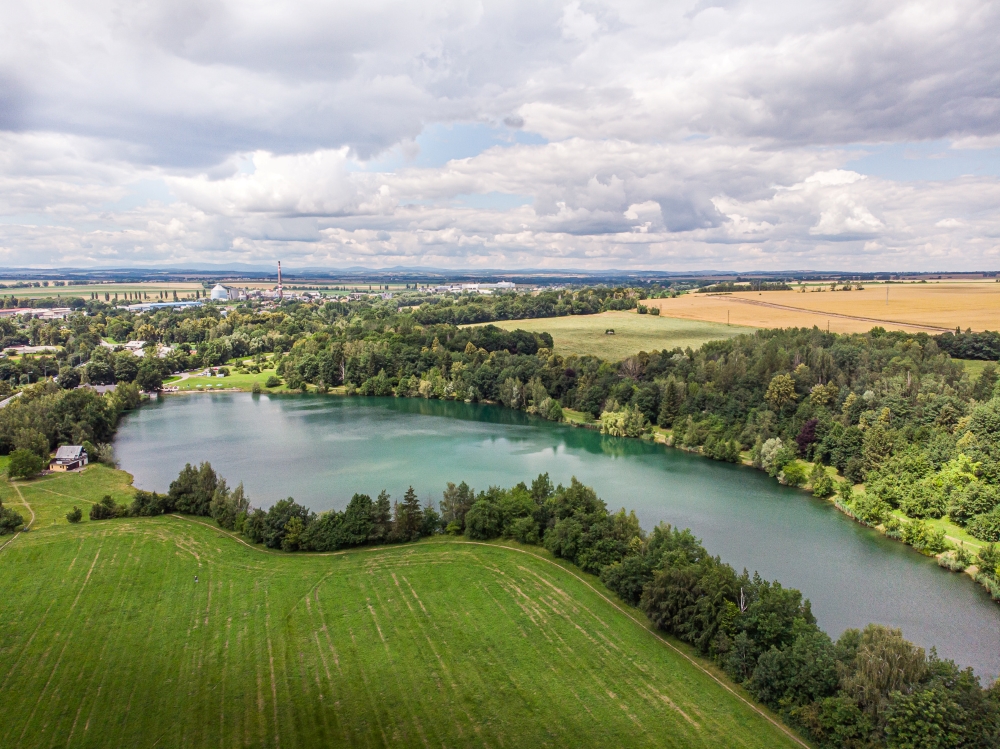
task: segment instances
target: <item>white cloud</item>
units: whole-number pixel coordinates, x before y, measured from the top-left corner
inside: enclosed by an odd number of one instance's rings
[[[0,6],[0,264],[154,264],[174,262],[259,262],[280,255],[292,263],[705,268],[870,267],[979,268],[994,262],[1000,247],[995,176],[966,177],[946,182],[896,182],[853,172],[846,144],[946,140],[956,149],[996,149],[1000,143],[1000,102],[995,95],[1000,8],[986,0],[959,0],[950,4],[896,1],[828,3],[797,0],[655,3],[644,0],[549,2],[454,0],[433,4],[150,0],[140,4],[108,0],[38,0]],[[417,135],[434,123],[480,123],[543,136],[547,144],[498,146],[439,167],[415,167]],[[372,156],[400,153],[399,167],[379,173],[370,167]],[[472,208],[466,195],[498,196]]]

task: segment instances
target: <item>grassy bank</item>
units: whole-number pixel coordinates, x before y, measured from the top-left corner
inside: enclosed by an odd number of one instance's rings
[[[0,604],[0,678],[6,702],[0,745],[21,747],[76,746],[254,746],[389,745],[780,747],[797,745],[786,734],[694,662],[647,629],[632,612],[614,603],[594,579],[563,568],[539,550],[445,540],[327,555],[265,553],[228,537],[212,524],[173,516],[69,524],[59,518],[71,505],[85,506],[111,491],[123,500],[131,491],[129,474],[95,465],[82,472],[18,484],[40,519],[36,529],[20,536],[1,552],[8,582]]]

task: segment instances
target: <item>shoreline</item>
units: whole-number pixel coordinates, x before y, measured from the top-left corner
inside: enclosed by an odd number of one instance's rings
[[[836,494],[826,498],[812,497],[811,491],[805,486],[788,488],[797,489],[815,499],[830,503],[836,510],[862,526],[869,528],[886,538],[911,548],[914,552],[937,560],[939,567],[952,573],[958,572],[968,575],[972,580],[985,589],[995,603],[1000,604],[1000,600],[989,586],[979,579],[979,568],[973,564],[959,571],[941,563],[942,559],[951,556],[952,548],[937,554],[926,554],[906,543],[901,539],[891,537],[886,533],[883,525],[873,526],[861,521],[838,501]],[[259,394],[247,388],[235,386],[227,388],[210,388],[178,390],[157,393],[158,396],[165,396],[213,393],[245,393],[274,396],[309,394],[317,395],[340,396],[348,396],[346,385],[328,389],[325,393],[317,390],[306,390],[299,392],[263,388]],[[627,437],[623,439],[642,439],[696,455],[707,460],[713,460],[697,449],[687,448],[673,444],[673,435],[668,431],[655,427],[650,436],[636,437]],[[600,422],[572,419],[565,417],[561,423],[576,428],[583,428],[599,431]],[[954,548],[957,544],[975,547],[977,551],[982,547],[974,543],[968,543],[946,534],[946,538]],[[741,454],[740,465],[744,467],[759,471],[750,461]],[[857,484],[854,490],[863,492],[863,484]],[[502,405],[489,401],[479,401],[491,405]],[[904,524],[912,521],[908,518],[900,518]],[[838,473],[837,481],[846,481]],[[405,396],[383,396],[387,397],[407,397]],[[578,413],[567,408],[563,410]]]

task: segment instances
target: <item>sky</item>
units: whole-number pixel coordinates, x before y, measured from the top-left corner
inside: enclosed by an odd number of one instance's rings
[[[249,264],[293,267],[382,267],[704,270],[997,270],[1000,259],[1000,3],[977,0],[947,2],[723,0],[581,2],[444,0],[440,2],[211,0],[34,0],[0,3],[0,267],[138,267]]]

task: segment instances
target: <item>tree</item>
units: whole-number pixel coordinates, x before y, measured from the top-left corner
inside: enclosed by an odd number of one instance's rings
[[[896,749],[907,749],[911,748],[932,749],[968,746],[967,739],[975,737],[969,735],[966,727],[967,717],[965,712],[948,691],[940,686],[907,694],[894,691],[885,715],[887,746]]]
[[[601,433],[619,437],[638,437],[650,431],[650,425],[642,411],[633,406],[627,406],[620,410],[606,411],[601,414]]]
[[[411,485],[404,494],[403,502],[399,507],[393,530],[396,540],[403,541],[409,541],[419,538],[423,522],[423,511],[413,487]]]
[[[281,547],[283,551],[290,552],[295,551],[299,549],[300,540],[304,530],[304,526],[302,518],[298,516],[292,516],[286,523],[284,527],[284,533],[281,542]]]
[[[863,711],[871,715],[876,722],[889,703],[890,695],[895,692],[909,693],[926,673],[927,665],[924,651],[904,639],[900,630],[870,623],[862,632],[856,655],[842,679],[842,686],[845,692],[853,697]]]
[[[372,529],[369,539],[369,543],[382,543],[388,540],[392,531],[392,510],[390,502],[390,496],[384,489],[378,496],[373,506],[371,515]]]
[[[70,390],[75,388],[80,385],[81,380],[80,371],[73,367],[66,366],[59,369],[58,377],[59,386],[65,389]]]
[[[817,461],[809,477],[809,483],[811,484],[814,496],[818,498],[825,498],[831,496],[835,490],[835,485],[826,468],[822,463]]]
[[[263,535],[263,542],[270,548],[283,548],[286,537],[291,530],[294,534],[291,541],[297,550],[300,536],[305,529],[314,519],[314,515],[305,507],[295,502],[293,498],[289,497],[275,503],[267,512],[264,522]],[[301,522],[289,524],[293,518],[297,518]]]
[[[458,525],[460,531],[464,531],[466,514],[475,502],[475,494],[465,481],[457,486],[449,481],[446,486],[441,503],[441,513],[442,521],[447,525],[454,523]]]
[[[140,389],[146,392],[154,392],[160,390],[162,387],[164,375],[162,370],[156,359],[149,357],[144,357],[139,367],[135,380]]]
[[[422,523],[420,531],[420,536],[430,536],[439,532],[441,527],[441,517],[429,499],[423,508],[422,519]]]
[[[765,394],[765,400],[776,412],[780,412],[784,406],[795,401],[797,398],[794,379],[788,374],[780,374],[773,377],[769,385]]]
[[[0,500],[0,535],[4,535],[16,532],[23,528],[25,523],[23,516],[19,513],[9,508],[5,508]]]
[[[49,442],[46,436],[36,429],[30,427],[17,430],[14,439],[14,444],[15,448],[20,449],[29,450],[47,461],[49,454]]]
[[[82,519],[82,511],[75,505],[72,510],[66,515],[67,521],[70,523],[79,523]]]
[[[997,382],[1000,377],[998,377],[997,365],[993,362],[989,362],[984,367],[972,391],[972,397],[977,400],[982,401],[987,401],[991,399]]]
[[[879,468],[893,451],[893,439],[885,425],[881,423],[877,423],[866,431],[863,444],[862,460],[866,474]]]
[[[203,516],[211,515],[211,504],[219,485],[219,479],[209,463],[204,461],[197,470],[189,463],[182,469],[177,479],[170,484],[169,495],[172,504],[177,512]]]
[[[139,365],[137,358],[131,351],[124,351],[117,353],[114,357],[114,375],[116,383],[125,383],[134,381],[138,375]]]
[[[104,495],[101,501],[91,506],[89,513],[90,520],[94,521],[122,517],[127,513],[126,508],[117,504],[110,495]]]
[[[218,483],[210,504],[210,514],[221,527],[231,530],[235,529],[236,523],[241,514],[249,513],[250,504],[249,499],[246,495],[242,481],[234,490],[229,491],[224,480]]]
[[[30,450],[20,448],[15,450],[10,454],[10,458],[8,466],[8,476],[11,478],[28,478],[36,475],[42,471],[47,465],[46,461],[34,452]]]
[[[486,540],[499,537],[502,531],[502,518],[499,507],[494,503],[482,498],[472,505],[465,517],[465,533],[470,539],[479,540]]]

